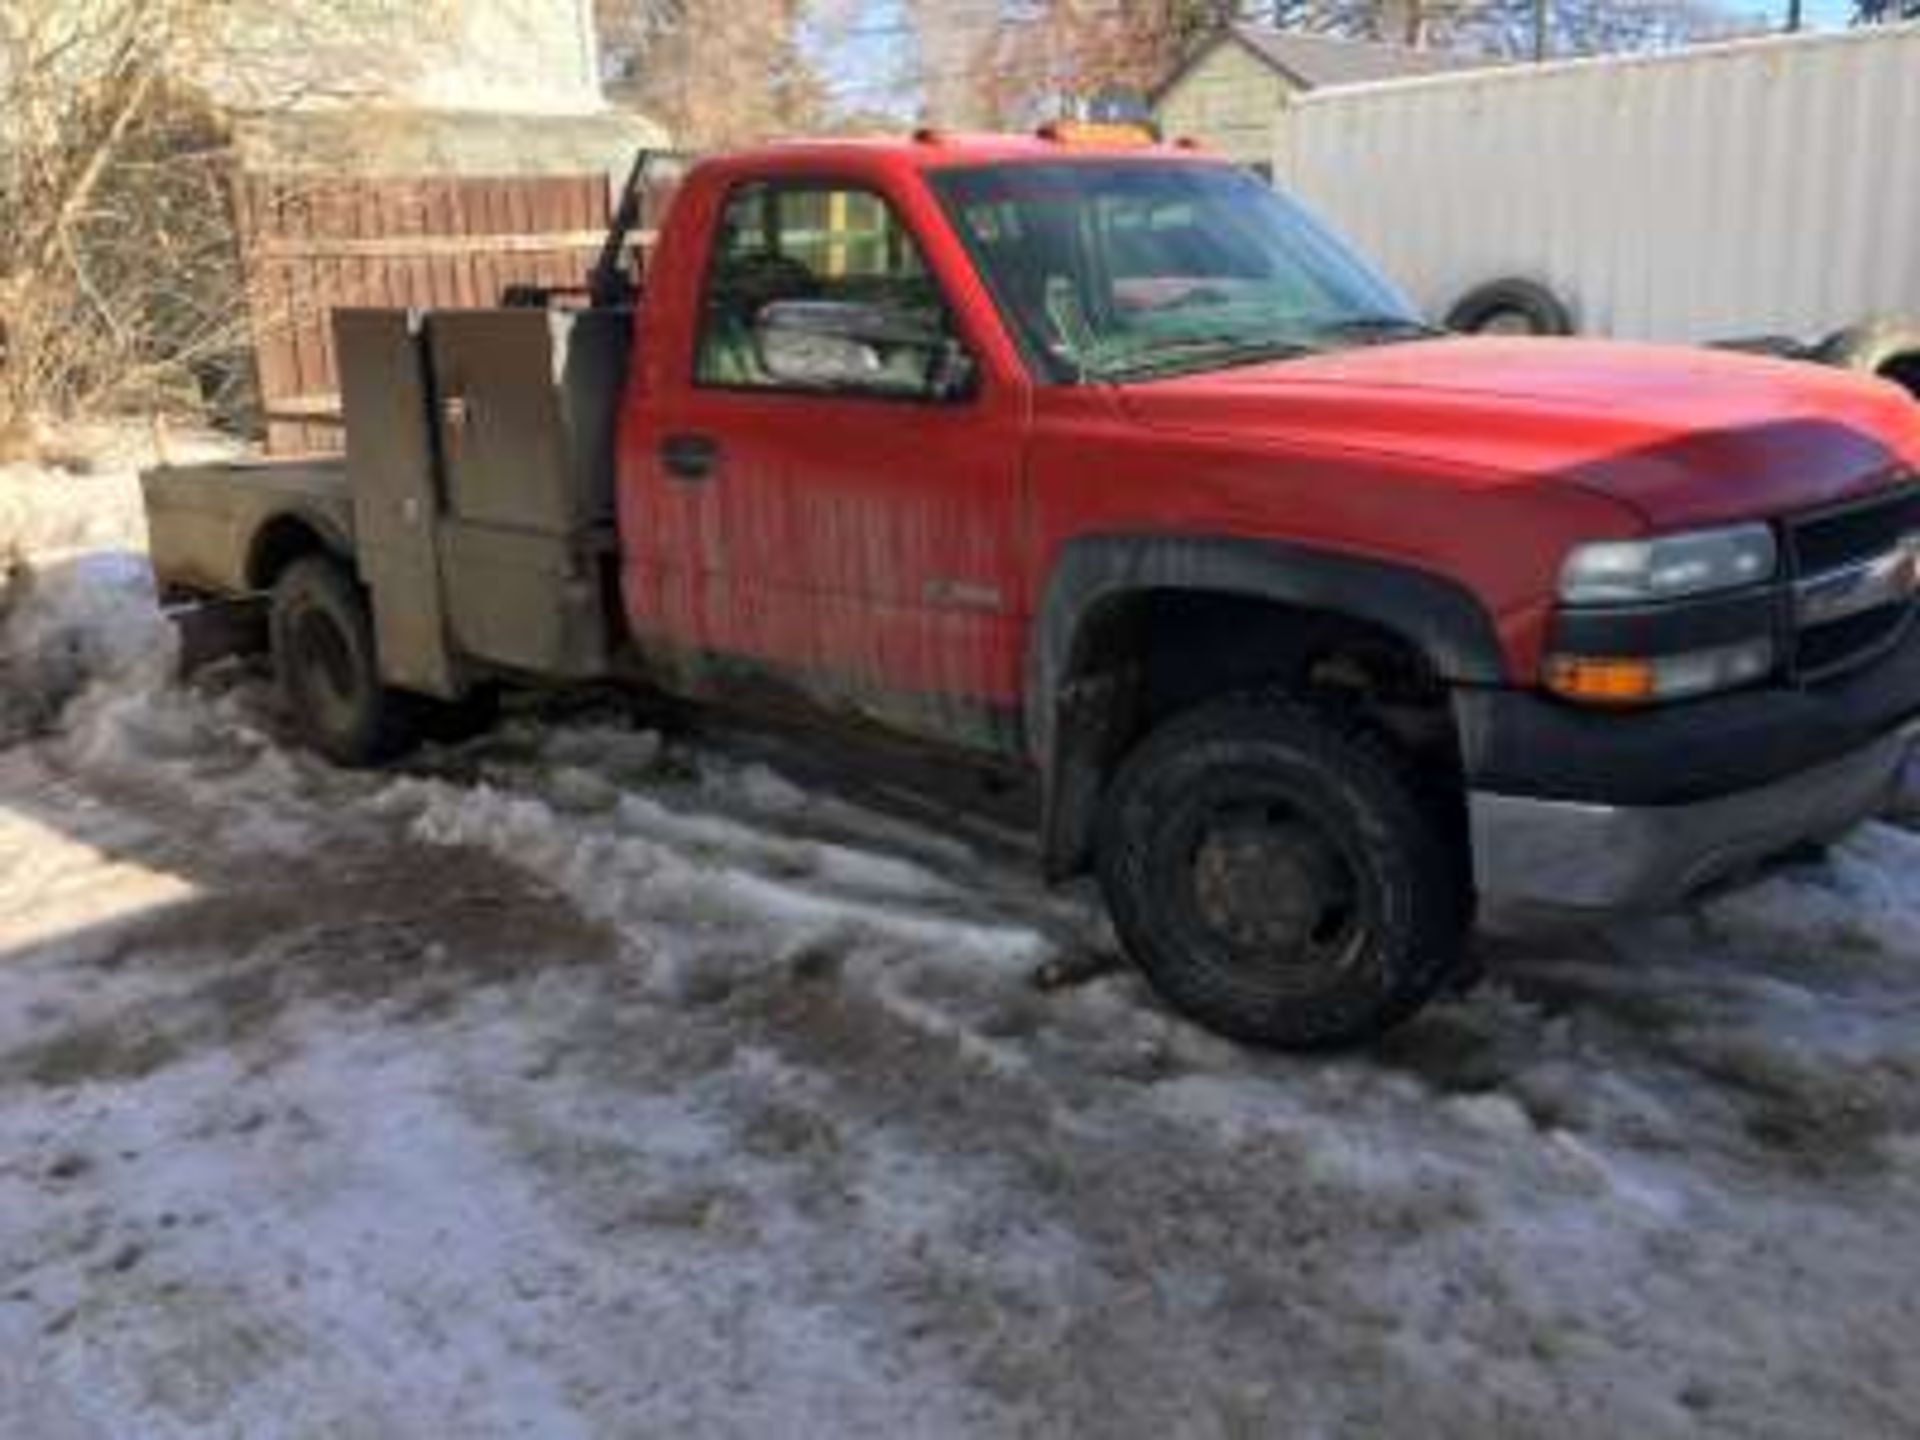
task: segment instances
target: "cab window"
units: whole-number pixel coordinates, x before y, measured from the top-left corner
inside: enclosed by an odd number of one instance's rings
[[[713,387],[855,391],[913,397],[931,393],[940,343],[949,331],[943,305],[920,250],[889,204],[871,191],[845,185],[754,182],[736,188],[724,207],[707,276],[695,369],[696,383]]]
[[[1349,345],[1399,342],[1432,335],[1402,297],[1301,209],[1243,172],[1210,162],[1090,159],[944,170],[932,180],[1024,352],[1044,378],[1063,383],[1101,383],[1275,362]]]

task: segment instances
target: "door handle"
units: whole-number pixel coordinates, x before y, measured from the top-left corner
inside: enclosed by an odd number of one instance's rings
[[[712,474],[718,455],[718,443],[711,437],[703,434],[681,433],[666,436],[659,444],[659,457],[671,478],[686,481],[704,480]]]

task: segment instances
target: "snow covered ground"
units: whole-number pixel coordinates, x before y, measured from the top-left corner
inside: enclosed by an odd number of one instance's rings
[[[728,737],[665,738],[610,701],[515,713],[496,733],[381,776],[343,774],[283,746],[267,686],[237,665],[178,688],[138,561],[139,509],[122,453],[93,475],[0,467],[0,553],[21,552],[0,631],[0,1437],[405,1435],[1908,1436],[1920,1407],[1920,832],[1875,823],[1819,863],[1677,919],[1593,933],[1487,935],[1488,979],[1368,1056],[1306,1061],[1240,1051],[1168,1017],[1123,970],[1058,992],[1035,988],[1035,967],[1108,943],[1082,898],[1047,894],[993,836],[878,811],[780,775]]]

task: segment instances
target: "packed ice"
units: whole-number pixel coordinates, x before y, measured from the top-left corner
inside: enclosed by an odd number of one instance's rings
[[[1490,928],[1477,942],[1485,977],[1367,1055],[1305,1060],[1244,1051],[1166,1014],[1122,964],[1057,989],[1034,983],[1050,960],[1112,950],[1093,900],[1044,890],[1017,854],[774,767],[724,734],[691,733],[624,701],[515,702],[496,731],[373,774],[346,774],[288,746],[271,683],[256,665],[230,661],[182,684],[141,556],[134,441],[83,464],[0,467],[0,1435],[411,1434],[1910,1435],[1920,1400],[1920,948],[1920,775],[1887,816],[1763,883],[1669,918],[1599,929]]]

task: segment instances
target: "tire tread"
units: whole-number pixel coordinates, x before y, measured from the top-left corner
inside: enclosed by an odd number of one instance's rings
[[[1228,1037],[1290,1049],[1330,1048],[1361,1043],[1406,1020],[1442,989],[1459,963],[1472,915],[1471,885],[1464,860],[1465,831],[1444,797],[1458,795],[1454,787],[1438,787],[1362,713],[1313,707],[1284,692],[1247,692],[1211,701],[1167,720],[1134,749],[1109,787],[1096,833],[1097,870],[1118,930],[1152,986],[1176,1008]],[[1149,886],[1150,839],[1140,807],[1166,771],[1199,750],[1239,751],[1277,744],[1355,796],[1401,853],[1408,918],[1392,973],[1366,1002],[1307,1003],[1261,1012],[1226,975],[1182,957],[1167,916],[1150,914],[1140,901]]]

